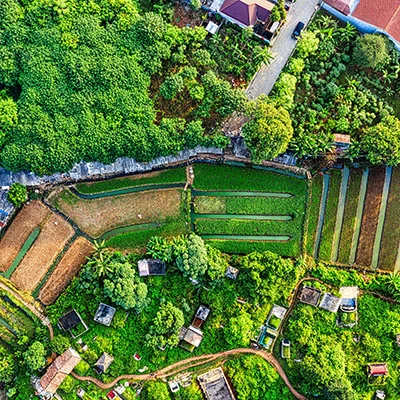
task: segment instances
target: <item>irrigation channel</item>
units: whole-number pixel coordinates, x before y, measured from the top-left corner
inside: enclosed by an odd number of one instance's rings
[[[349,262],[350,264],[354,264],[355,262],[358,244],[359,239],[361,230],[361,225],[364,205],[366,194],[369,171],[367,168],[363,173],[360,188],[360,192],[359,196],[357,209],[353,235],[350,255]]]
[[[201,214],[193,213],[193,218],[196,219],[223,219],[221,220],[229,219],[252,220],[278,221],[288,221],[292,220],[292,216],[288,215],[253,215],[245,214],[247,215],[239,214]]]
[[[314,254],[314,258],[318,258],[318,256],[323,227],[325,214],[326,205],[329,188],[330,182],[330,175],[325,173],[323,177],[323,191],[321,200],[319,216],[315,243]]]
[[[252,192],[230,191],[204,191],[192,190],[192,196],[201,196],[216,197],[220,196],[225,197],[259,197],[280,198],[289,198],[294,196],[290,193],[268,192]]]
[[[342,173],[342,177],[339,197],[337,209],[337,214],[336,218],[335,229],[332,244],[332,252],[331,261],[336,262],[338,258],[340,237],[342,228],[347,191],[350,172],[349,168],[345,166]]]
[[[289,236],[258,236],[230,235],[202,235],[200,236],[204,239],[211,239],[232,240],[236,240],[247,241],[245,240],[254,241],[278,241],[283,242],[288,241],[292,238]]]
[[[378,264],[381,242],[386,213],[390,186],[392,173],[392,169],[391,165],[386,167],[385,180],[382,195],[377,228],[373,247],[372,262],[372,267],[377,269]]]

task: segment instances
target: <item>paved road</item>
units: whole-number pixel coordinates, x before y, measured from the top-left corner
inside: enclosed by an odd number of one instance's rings
[[[264,351],[247,348],[239,348],[214,354],[204,355],[183,360],[177,363],[160,370],[153,374],[139,375],[124,375],[117,378],[113,381],[106,384],[93,377],[82,377],[73,372],[72,371],[72,376],[77,379],[83,381],[89,381],[103,389],[109,389],[116,385],[118,381],[122,379],[133,380],[149,380],[165,378],[171,375],[173,375],[186,369],[212,361],[222,357],[226,357],[230,355],[239,354],[255,354],[261,357],[271,364],[281,377],[293,395],[299,400],[307,400],[307,398],[295,390],[288,379],[284,371],[278,361],[274,357],[273,355]]]
[[[248,87],[246,91],[247,94],[250,99],[254,99],[261,94],[269,94],[277,79],[281,71],[285,65],[297,42],[290,37],[298,22],[301,21],[307,24],[312,16],[318,3],[318,0],[297,0],[292,6],[288,14],[287,21],[270,49],[275,59],[268,65],[262,65],[262,66]]]

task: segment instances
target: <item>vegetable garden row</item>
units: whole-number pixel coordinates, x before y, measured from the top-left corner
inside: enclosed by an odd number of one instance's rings
[[[399,213],[397,206],[400,194],[400,168],[377,167],[364,170],[357,168],[330,171],[324,180],[320,175],[313,180],[307,240],[306,252],[321,260],[346,264],[390,270],[397,270],[400,265],[398,258],[398,252],[400,240]],[[318,226],[323,228],[318,236]],[[324,190],[327,195],[323,195]]]

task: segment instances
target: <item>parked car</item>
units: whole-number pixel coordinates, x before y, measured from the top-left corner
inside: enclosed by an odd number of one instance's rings
[[[303,22],[298,22],[298,23],[295,28],[292,34],[292,37],[293,39],[297,39],[300,35],[305,25]]]

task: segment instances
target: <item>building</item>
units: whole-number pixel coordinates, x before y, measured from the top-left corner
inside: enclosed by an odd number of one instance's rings
[[[219,367],[199,376],[197,378],[201,388],[207,400],[235,400],[233,392],[228,382],[222,369]]]
[[[353,312],[357,310],[357,302],[359,290],[358,287],[341,287],[339,291],[340,294],[342,298],[340,306],[340,310],[348,313]]]
[[[104,352],[100,357],[96,363],[94,368],[97,373],[100,374],[101,374],[107,371],[107,370],[114,360],[114,358],[108,354]]]
[[[336,313],[339,309],[339,307],[341,303],[341,298],[335,296],[329,293],[325,293],[323,296],[319,305],[320,308]]]
[[[314,306],[314,307],[318,306],[319,301],[322,294],[320,290],[312,287],[304,286],[300,294],[299,300],[303,303]]]
[[[394,43],[396,48],[400,51],[400,0],[325,0],[322,7],[343,21],[348,22],[355,26],[361,33],[381,33],[387,36]]]
[[[94,320],[95,321],[101,324],[108,326],[110,326],[111,323],[114,317],[116,310],[115,308],[110,306],[103,303],[100,303],[95,315]]]
[[[201,328],[201,327],[208,317],[209,313],[210,313],[210,309],[202,305],[200,305],[196,313],[192,323],[192,326],[198,329]]]
[[[9,187],[7,186],[0,186],[0,232],[4,226],[5,227],[10,218],[14,212],[15,210],[14,206],[8,201],[8,191]]]
[[[164,262],[160,260],[156,259],[145,259],[138,261],[138,263],[139,277],[158,275],[165,275],[166,273],[166,266]]]
[[[235,268],[231,266],[228,266],[228,268],[225,274],[225,276],[231,279],[236,280],[237,277],[239,272],[239,269]]]
[[[63,330],[70,333],[73,338],[77,338],[88,330],[88,327],[82,319],[77,311],[73,309],[66,314],[58,320],[58,327]]]
[[[371,377],[385,377],[389,375],[388,367],[386,363],[375,363],[371,364],[368,364],[367,368],[368,370],[368,376]]]
[[[339,153],[343,153],[345,151],[349,149],[351,143],[351,139],[350,135],[346,134],[339,134],[337,133],[333,135],[334,137],[334,146],[336,147],[336,151]]]
[[[180,346],[185,349],[191,352],[200,345],[203,339],[203,335],[202,331],[192,326],[189,326],[189,328],[182,327],[179,336],[180,342]]]
[[[81,358],[79,354],[72,348],[70,348],[63,353],[63,354],[56,358],[54,362],[48,367],[46,373],[40,380],[37,384],[36,387],[38,394],[42,396],[46,396],[49,394],[53,395],[57,390],[67,375],[69,375],[79,362],[80,362]]]

